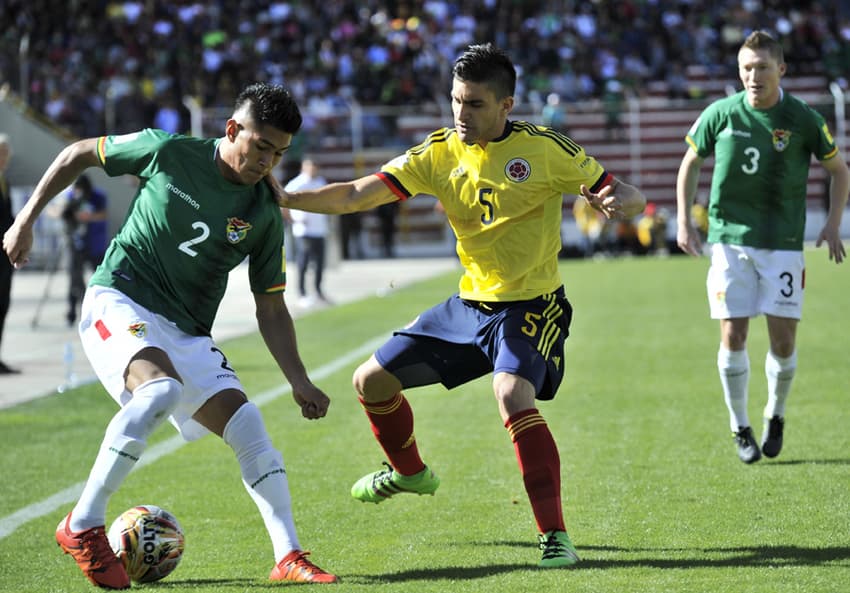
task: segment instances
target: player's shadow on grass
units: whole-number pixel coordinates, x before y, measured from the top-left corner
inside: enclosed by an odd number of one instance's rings
[[[144,584],[145,589],[174,589],[181,591],[202,586],[211,586],[227,588],[234,587],[245,591],[248,586],[255,589],[254,579],[249,578],[207,579],[200,578],[196,579],[173,579],[167,578],[164,580]]]
[[[609,568],[643,566],[658,568],[699,568],[802,566],[817,566],[827,563],[850,561],[850,546],[835,546],[829,547],[775,546],[741,546],[698,548],[624,548],[609,546],[586,546],[579,549],[579,553],[585,549],[585,559],[574,568]],[[629,558],[588,558],[590,550],[606,553],[627,554]],[[634,554],[640,554],[639,558],[633,558]]]
[[[213,587],[225,589],[235,589],[241,591],[281,591],[282,586],[289,587],[303,585],[310,586],[314,583],[302,582],[289,582],[283,583],[270,581],[259,578],[246,577],[242,578],[203,579],[205,578],[175,580],[167,579],[160,581],[149,583],[143,585],[146,590],[164,589],[182,591],[192,590],[199,587]]]
[[[578,550],[583,559],[576,565],[566,570],[572,571],[644,567],[662,569],[751,567],[817,566],[830,563],[850,561],[850,547],[809,548],[798,546],[744,546],[701,548],[630,548],[611,546],[582,546]],[[538,570],[533,559],[526,563],[494,564],[489,565],[456,567],[450,566],[426,569],[420,568],[382,574],[364,575],[348,575],[345,582],[376,585],[381,584],[416,581],[460,580],[475,580],[517,571]],[[528,542],[491,542],[482,545],[505,546],[528,549]]]
[[[778,465],[850,465],[850,458],[846,459],[788,459],[771,461],[761,466]]]

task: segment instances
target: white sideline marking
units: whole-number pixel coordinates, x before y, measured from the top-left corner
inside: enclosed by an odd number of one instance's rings
[[[79,482],[47,498],[27,506],[5,517],[0,518],[0,540],[6,538],[27,522],[43,517],[61,507],[77,501],[82,492],[85,482]],[[312,381],[319,381],[339,371],[352,362],[370,354],[388,338],[385,334],[374,338],[359,347],[320,367],[310,374]],[[133,470],[144,467],[177,450],[187,444],[179,434],[148,448]],[[290,392],[292,387],[285,385],[263,392],[250,399],[258,406],[262,406]]]

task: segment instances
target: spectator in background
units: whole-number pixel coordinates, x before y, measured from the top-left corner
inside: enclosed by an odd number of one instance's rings
[[[359,105],[402,105],[415,96],[417,105],[436,107],[447,82],[443,66],[476,36],[476,27],[484,27],[488,35],[510,44],[529,66],[518,82],[517,99],[527,103],[529,91],[556,92],[563,98],[601,98],[606,80],[623,75],[640,85],[665,79],[668,63],[687,55],[690,62],[717,76],[726,75],[725,49],[739,44],[744,31],[766,26],[776,28],[800,72],[827,69],[828,76],[848,78],[850,35],[845,2],[813,3],[798,9],[791,3],[741,2],[737,0],[698,3],[676,1],[563,3],[553,10],[550,3],[500,3],[495,15],[490,2],[385,3],[374,10],[359,11],[349,3],[289,3],[258,0],[195,2],[70,2],[63,11],[38,10],[47,3],[41,2],[5,2],[3,16],[7,34],[0,37],[0,76],[35,109],[44,113],[49,100],[58,122],[80,136],[91,134],[90,121],[104,127],[104,90],[112,81],[145,86],[145,97],[152,98],[167,88],[177,98],[189,95],[199,97],[206,108],[226,105],[237,86],[253,80],[294,83],[298,75],[281,60],[283,55],[315,74],[315,83],[295,97],[303,102],[338,83]],[[549,80],[548,87],[523,87],[530,73],[539,67]],[[29,53],[17,60],[24,35],[29,38]],[[572,81],[565,86],[560,78],[565,72]],[[385,85],[369,84],[374,80],[391,81]],[[328,35],[313,35],[314,30],[328,31]],[[133,122],[117,122],[134,130]],[[144,118],[151,125],[153,111]],[[634,88],[639,97],[646,89]]]
[[[183,132],[182,117],[180,110],[177,107],[175,100],[170,97],[165,97],[160,104],[155,113],[153,123],[153,127],[175,134]]]
[[[381,241],[382,256],[386,258],[391,258],[395,257],[395,245],[396,225],[397,215],[400,207],[398,202],[391,202],[377,207],[376,212],[379,222]]]
[[[362,212],[353,212],[340,215],[340,231],[342,254],[343,259],[362,259],[366,256],[363,245],[362,228]]]
[[[605,136],[606,140],[619,140],[625,138],[626,134],[622,126],[621,118],[625,107],[625,96],[622,83],[615,79],[610,79],[605,84],[605,90],[602,99],[603,107],[605,114]]]
[[[11,143],[8,135],[0,133],[0,237],[12,226],[14,220],[9,185],[5,173],[12,155]],[[10,304],[13,267],[9,259],[0,255],[0,347],[2,343],[3,331]],[[9,366],[0,360],[0,375],[16,373],[20,371]]]
[[[94,187],[88,175],[82,174],[74,183],[62,212],[70,255],[69,274],[68,309],[66,319],[69,325],[73,325],[77,319],[79,307],[86,287],[85,272],[86,265],[93,270],[102,262],[108,243],[107,197],[104,192]]]
[[[326,239],[329,228],[329,217],[325,214],[294,210],[283,209],[284,216],[290,221],[295,242],[295,250],[298,273],[299,306],[307,308],[315,301],[308,295],[306,278],[308,269],[312,264],[313,272],[315,298],[322,303],[330,303],[323,291],[322,286],[326,255]],[[319,173],[318,165],[308,157],[301,162],[301,173],[285,184],[285,191],[295,191],[313,189],[324,186],[328,182]]]
[[[558,93],[553,93],[547,94],[546,102],[542,109],[541,116],[543,125],[554,129],[564,134],[568,134],[567,123],[567,115],[565,106],[564,106]]]
[[[664,254],[668,253],[667,244],[667,228],[669,217],[668,211],[664,208],[657,208],[656,203],[648,203],[644,211],[643,215],[637,223],[637,236],[642,252],[649,255],[656,254]]]
[[[600,241],[605,224],[604,220],[599,211],[591,207],[586,200],[579,196],[577,196],[573,205],[573,215],[578,229],[581,236],[581,242],[580,247],[584,257],[592,257],[600,246]]]

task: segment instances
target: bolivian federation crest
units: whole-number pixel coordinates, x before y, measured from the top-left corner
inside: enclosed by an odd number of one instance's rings
[[[134,337],[141,338],[145,337],[146,333],[146,324],[143,322],[137,322],[128,326],[128,330]]]
[[[772,132],[772,140],[774,148],[777,152],[781,152],[785,150],[789,144],[791,135],[791,131],[779,129],[774,129]]]
[[[226,230],[227,240],[232,244],[238,243],[245,239],[248,231],[252,228],[251,224],[243,221],[235,217],[232,217],[228,219]]]

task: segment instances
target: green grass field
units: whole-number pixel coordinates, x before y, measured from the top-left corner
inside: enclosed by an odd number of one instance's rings
[[[583,561],[572,569],[539,571],[534,524],[509,439],[500,422],[487,377],[450,392],[438,386],[407,392],[416,415],[416,432],[423,457],[441,476],[443,484],[435,497],[401,497],[377,506],[355,502],[347,492],[355,479],[378,468],[383,458],[350,387],[351,372],[365,355],[351,352],[392,330],[455,289],[456,273],[375,298],[318,312],[296,321],[301,353],[317,381],[334,400],[328,417],[315,423],[302,420],[259,337],[249,336],[222,344],[252,397],[259,395],[265,420],[286,461],[300,538],[317,564],[341,576],[340,593],[645,592],[850,592],[850,422],[847,320],[850,268],[827,263],[825,250],[809,253],[804,321],[799,327],[799,368],[788,410],[785,447],[780,457],[746,466],[738,461],[731,440],[715,366],[718,337],[717,323],[708,318],[703,286],[708,261],[682,257],[566,262],[562,271],[575,314],[567,346],[566,377],[557,398],[540,406],[560,447],[566,521]],[[0,592],[57,592],[94,590],[54,543],[53,530],[73,502],[50,503],[50,497],[84,480],[115,404],[94,385],[0,411],[0,526],[9,530],[13,513],[44,500],[40,514],[0,538]],[[187,548],[181,564],[169,578],[143,589],[211,593],[278,589],[266,580],[274,559],[260,518],[239,479],[238,466],[228,447],[212,436],[177,449],[134,471],[110,503],[110,518],[136,503],[154,503],[175,512],[186,532]],[[763,363],[767,345],[763,318],[755,320],[750,331],[751,411],[758,438],[765,390]],[[179,442],[169,424],[155,433],[150,451]]]

